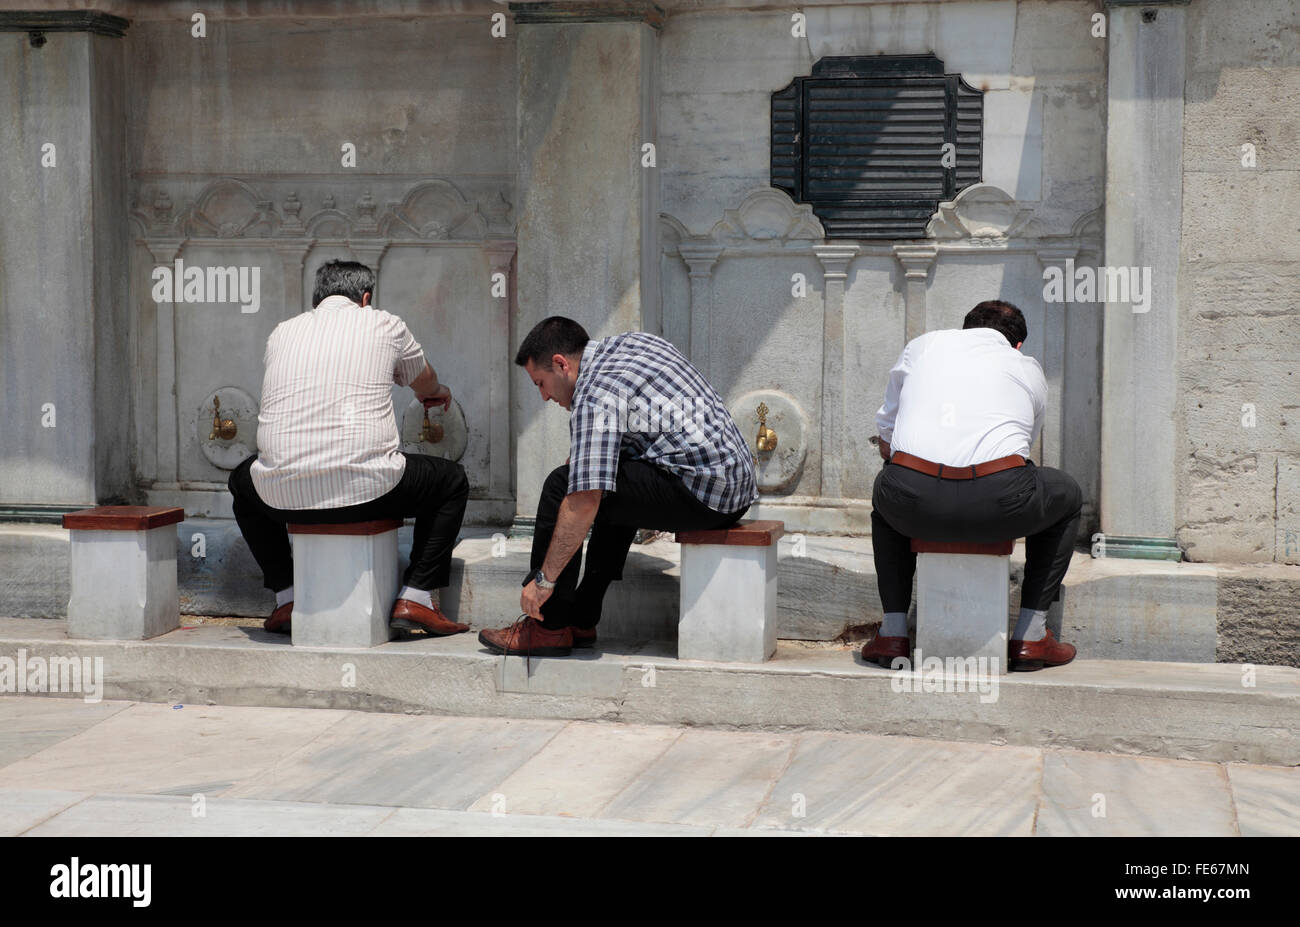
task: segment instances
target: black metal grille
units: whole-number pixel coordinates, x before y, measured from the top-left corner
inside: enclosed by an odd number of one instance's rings
[[[798,202],[810,204],[831,239],[911,239],[924,237],[925,225],[940,203],[982,178],[982,93],[966,84],[958,74],[944,74],[942,61],[933,55],[913,56],[821,58],[810,76],[796,78],[789,86],[772,94],[771,182]],[[944,143],[955,145],[955,164],[944,168],[941,159]]]

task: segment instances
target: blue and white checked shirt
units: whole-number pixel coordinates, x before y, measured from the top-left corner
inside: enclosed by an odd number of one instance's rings
[[[727,514],[744,509],[758,499],[753,459],[746,442],[716,391],[670,342],[649,333],[631,332],[588,343],[583,353],[571,405],[569,493],[599,489],[615,491],[619,456],[652,464],[677,475],[696,498],[713,510]]]

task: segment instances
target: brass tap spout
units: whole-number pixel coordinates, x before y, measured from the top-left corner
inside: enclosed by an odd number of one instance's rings
[[[759,428],[756,440],[756,449],[761,452],[772,452],[777,446],[778,441],[776,432],[766,425],[766,417],[770,411],[764,403],[760,403],[756,411],[759,419]]]
[[[237,433],[237,424],[232,418],[220,418],[220,402],[218,397],[214,397],[214,404],[212,428],[208,440],[222,439],[227,440],[233,439]]]

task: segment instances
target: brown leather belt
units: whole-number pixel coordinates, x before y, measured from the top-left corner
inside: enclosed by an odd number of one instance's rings
[[[902,452],[893,452],[889,462],[932,476],[947,479],[964,480],[989,475],[1009,469],[1025,466],[1027,460],[1019,455],[1011,455],[971,466],[957,467],[939,464]]]

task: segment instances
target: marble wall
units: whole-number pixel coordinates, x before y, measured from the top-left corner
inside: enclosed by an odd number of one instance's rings
[[[511,511],[508,352],[513,298],[516,91],[514,36],[493,37],[486,11],[414,18],[209,19],[205,39],[192,38],[185,23],[170,19],[138,21],[129,32],[129,177],[135,245],[131,275],[137,444],[142,450],[139,468],[153,502],[182,504],[197,514],[228,514],[227,473],[201,452],[211,427],[213,390],[233,386],[259,399],[264,341],[277,323],[309,307],[315,269],[329,258],[361,259],[380,274],[374,304],[404,318],[465,413],[469,442],[462,459],[472,486],[471,517],[508,519]],[[156,303],[149,272],[178,258],[187,265],[257,267],[260,275],[261,307],[251,314],[234,303]],[[412,398],[408,389],[393,390],[399,422]],[[492,293],[493,273],[505,274],[506,290]]]
[[[783,515],[794,528],[807,527],[802,502],[865,499],[881,462],[869,439],[889,371],[910,332],[958,326],[966,311],[982,298],[1006,298],[1024,309],[1031,333],[1024,349],[1043,363],[1052,389],[1049,427],[1035,454],[1072,472],[1084,487],[1091,519],[1097,496],[1100,309],[1095,305],[1044,305],[1042,267],[1062,254],[1095,261],[1101,245],[1096,217],[1104,185],[1105,43],[1088,36],[1093,3],[1022,2],[832,5],[807,8],[807,37],[791,35],[791,10],[679,11],[667,19],[660,38],[662,198],[665,220],[664,329],[686,349],[699,307],[708,307],[713,335],[707,354],[712,381],[729,402],[763,388],[787,393],[804,409],[814,435],[799,482],[783,492],[791,506]],[[985,95],[984,194],[1002,224],[968,203],[963,221],[934,223],[920,257],[901,257],[889,243],[855,246],[844,269],[843,297],[828,298],[827,274],[839,271],[816,253],[826,248],[818,222],[798,231],[795,204],[767,204],[751,230],[735,217],[759,211],[753,197],[769,184],[769,97],[826,55],[922,54],[932,51]],[[810,283],[803,298],[791,297],[792,276],[802,274]],[[840,528],[862,530],[865,508]]]
[[[1188,9],[1184,157],[1178,376],[1180,400],[1177,482],[1177,534],[1190,559],[1300,563],[1300,440],[1297,435],[1300,388],[1300,236],[1296,222],[1300,200],[1300,9],[1286,0],[1263,0],[1246,6],[1195,3]]]
[[[797,479],[769,497],[793,529],[862,530],[878,457],[868,440],[889,368],[909,335],[956,323],[974,301],[1001,296],[1022,306],[1052,391],[1048,425],[1035,454],[1079,478],[1094,531],[1100,478],[1102,309],[1096,304],[1044,304],[1043,267],[1102,262],[1110,41],[1091,34],[1095,0],[828,3],[806,6],[806,36],[791,35],[791,9],[758,0],[664,1],[661,23],[515,23],[493,37],[490,2],[256,0],[209,13],[205,38],[190,35],[190,4],[100,0],[86,5],[131,18],[125,36],[55,33],[37,50],[24,32],[0,32],[0,97],[16,118],[0,125],[0,181],[9,211],[0,229],[0,405],[6,426],[0,469],[0,503],[78,504],[140,495],[202,514],[229,514],[223,471],[201,453],[206,398],[218,387],[260,393],[262,345],[276,322],[305,307],[315,266],[329,257],[357,257],[380,267],[378,305],[405,317],[462,403],[471,435],[465,458],[481,517],[507,520],[530,509],[541,475],[565,455],[564,413],[542,407],[509,358],[530,323],[550,311],[570,311],[602,335],[631,326],[662,331],[705,370],[730,404],[770,390],[799,407],[803,443]],[[1295,438],[1296,236],[1300,12],[1287,0],[1238,5],[1195,0],[1180,13],[1186,34],[1182,202],[1177,289],[1176,441],[1172,452],[1177,538],[1192,559],[1300,561],[1300,455]],[[815,216],[769,186],[769,97],[824,56],[932,53],[985,94],[984,184],[941,207],[924,240],[908,243],[827,244]],[[262,305],[155,303],[149,273],[179,256],[188,263],[259,267]],[[528,291],[494,298],[490,275],[528,270]],[[58,143],[59,168],[45,168],[34,153],[47,138]],[[637,164],[640,141],[658,146],[652,171]],[[1141,407],[1142,397],[1112,397],[1114,414]],[[753,409],[734,408],[747,435],[757,429]],[[39,425],[46,402],[56,409],[57,427]],[[355,167],[342,164],[344,143],[355,146]],[[55,0],[32,0],[28,8],[63,9]]]

